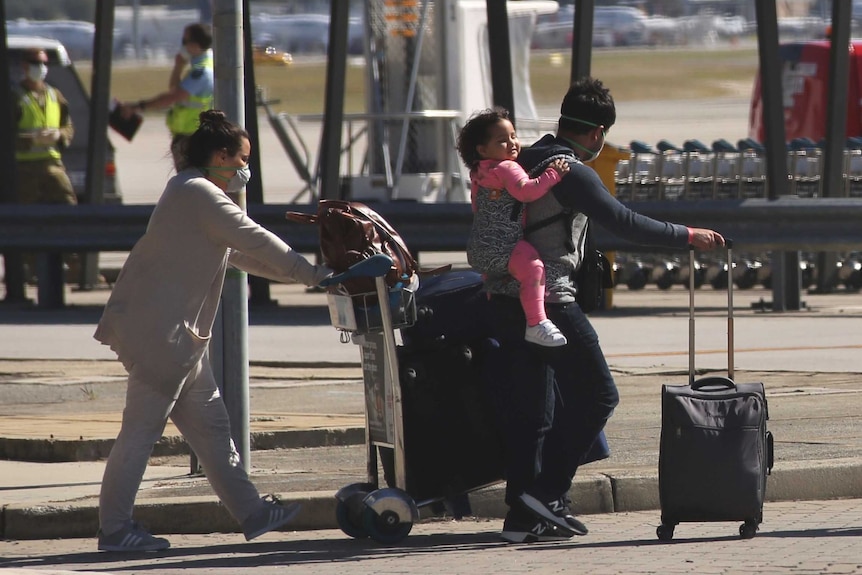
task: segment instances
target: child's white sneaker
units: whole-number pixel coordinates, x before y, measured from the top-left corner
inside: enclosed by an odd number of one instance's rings
[[[559,347],[567,344],[567,339],[553,322],[546,318],[534,326],[527,326],[524,340],[540,345],[548,347]]]

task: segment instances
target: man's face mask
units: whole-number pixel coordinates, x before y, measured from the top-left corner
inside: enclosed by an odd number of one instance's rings
[[[43,81],[46,77],[48,72],[48,68],[47,64],[43,63],[32,63],[28,65],[27,72],[27,76],[30,80],[35,82],[39,82]]]
[[[601,129],[602,137],[601,143],[596,150],[590,149],[572,140],[565,138],[572,146],[577,148],[583,152],[586,152],[590,156],[580,159],[584,162],[591,162],[598,158],[605,144],[607,132],[605,129]],[[602,127],[597,124],[580,119],[564,115],[560,115],[563,118],[598,128]]]

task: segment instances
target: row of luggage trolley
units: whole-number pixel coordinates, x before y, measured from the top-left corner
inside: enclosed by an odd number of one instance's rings
[[[709,146],[698,140],[687,140],[680,147],[664,139],[653,146],[641,141],[632,141],[630,145],[631,157],[619,161],[615,174],[616,195],[621,201],[694,200],[732,200],[768,197],[764,145],[748,137],[733,144],[724,139],[716,140]],[[686,270],[677,258],[658,254],[628,254],[620,253],[615,263],[615,284],[635,291],[653,283],[660,289],[668,289],[675,285],[688,285]],[[800,197],[818,197],[822,195],[824,142],[816,142],[808,138],[797,138],[787,144],[787,168],[791,194]],[[757,287],[772,288],[768,253],[740,254],[733,263],[732,276],[737,287],[744,290]],[[862,197],[862,137],[851,137],[846,140],[843,159],[843,194],[847,197]],[[862,290],[862,255],[860,251],[838,254],[837,269],[828,273],[833,287],[842,286],[849,291]],[[727,262],[718,257],[705,256],[696,264],[696,288],[706,284],[718,289],[725,287]],[[816,254],[803,254],[800,263],[803,289],[816,284],[821,271],[815,267]]]
[[[698,140],[687,140],[680,147],[663,139],[654,146],[641,141],[630,142],[631,157],[619,162],[615,177],[616,195],[622,201],[730,199],[767,198],[767,185],[765,150],[762,144],[750,137],[733,144],[725,139],[715,140],[710,147]],[[801,197],[818,197],[822,195],[823,175],[824,142],[816,142],[808,138],[797,138],[787,144],[787,169],[790,186],[789,194]],[[843,156],[843,184],[841,192],[845,197],[862,197],[862,137],[847,138]]]
[[[629,253],[616,253],[614,259],[614,287],[636,291],[652,285],[663,291],[678,286],[688,287],[688,270],[682,258],[671,254]],[[742,253],[734,257],[732,276],[735,286],[740,289],[773,288],[769,253],[751,254]],[[862,289],[862,252],[855,251],[839,254],[835,268],[828,277],[830,285],[836,289],[840,287],[849,292],[857,292]],[[728,276],[722,272],[728,270],[725,257],[699,253],[695,266],[695,287],[711,286],[714,290],[727,288]],[[821,271],[817,265],[817,254],[804,252],[800,256],[800,276],[802,289],[808,289],[818,284]]]

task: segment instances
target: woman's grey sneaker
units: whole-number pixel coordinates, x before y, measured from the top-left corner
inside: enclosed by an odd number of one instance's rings
[[[111,534],[105,534],[100,530],[98,536],[98,551],[126,552],[158,551],[167,549],[171,546],[167,539],[152,536],[146,529],[136,522],[130,521],[126,526]]]
[[[586,535],[589,531],[584,524],[574,517],[569,509],[567,500],[564,497],[550,500],[545,503],[538,498],[530,494],[525,492],[518,497],[522,503],[538,517],[546,520],[558,527],[562,529],[567,529],[577,535]]]
[[[282,504],[276,496],[269,495],[262,498],[263,507],[254,513],[243,522],[242,527],[246,540],[251,540],[270,531],[277,529],[290,521],[297,514],[301,507],[300,503]]]
[[[569,540],[574,534],[570,531],[560,529],[544,520],[536,518],[531,512],[517,508],[510,509],[506,516],[501,534],[501,538],[507,542],[520,543],[563,541]]]
[[[566,345],[567,339],[558,328],[551,320],[546,319],[533,326],[527,326],[525,334],[525,341],[548,347],[557,347]]]

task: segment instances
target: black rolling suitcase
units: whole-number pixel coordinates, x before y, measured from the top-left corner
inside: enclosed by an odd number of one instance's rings
[[[484,318],[488,304],[487,294],[483,290],[483,277],[473,270],[454,270],[426,278],[422,278],[415,297],[417,311],[415,324],[401,329],[402,340],[406,346],[439,348],[442,343],[470,345],[489,337]]]
[[[404,439],[407,491],[418,502],[439,499],[457,502],[458,496],[502,480],[504,459],[502,439],[498,428],[482,366],[493,353],[493,341],[485,340],[472,345],[441,343],[437,348],[404,346],[398,348],[399,373],[404,417]]]
[[[768,411],[763,383],[737,383],[733,381],[733,344],[732,249],[728,240],[728,377],[694,378],[694,251],[690,250],[689,385],[663,385],[662,390],[662,418],[659,460],[659,488],[662,524],[656,530],[660,540],[672,540],[675,526],[682,522],[742,521],[738,531],[743,538],[753,538],[761,522],[767,477],[772,467],[772,435],[767,430]]]
[[[494,406],[495,377],[501,376],[488,365],[502,363],[501,355],[506,353],[484,325],[488,302],[481,275],[470,270],[448,272],[422,280],[415,296],[417,315],[415,325],[401,329],[403,345],[397,348],[403,410],[407,492],[417,501],[442,500],[449,502],[459,502],[460,495],[503,480],[505,459],[504,446]],[[603,431],[582,464],[606,458],[610,455],[607,440]],[[384,475],[388,484],[394,485],[390,453],[382,453]]]

